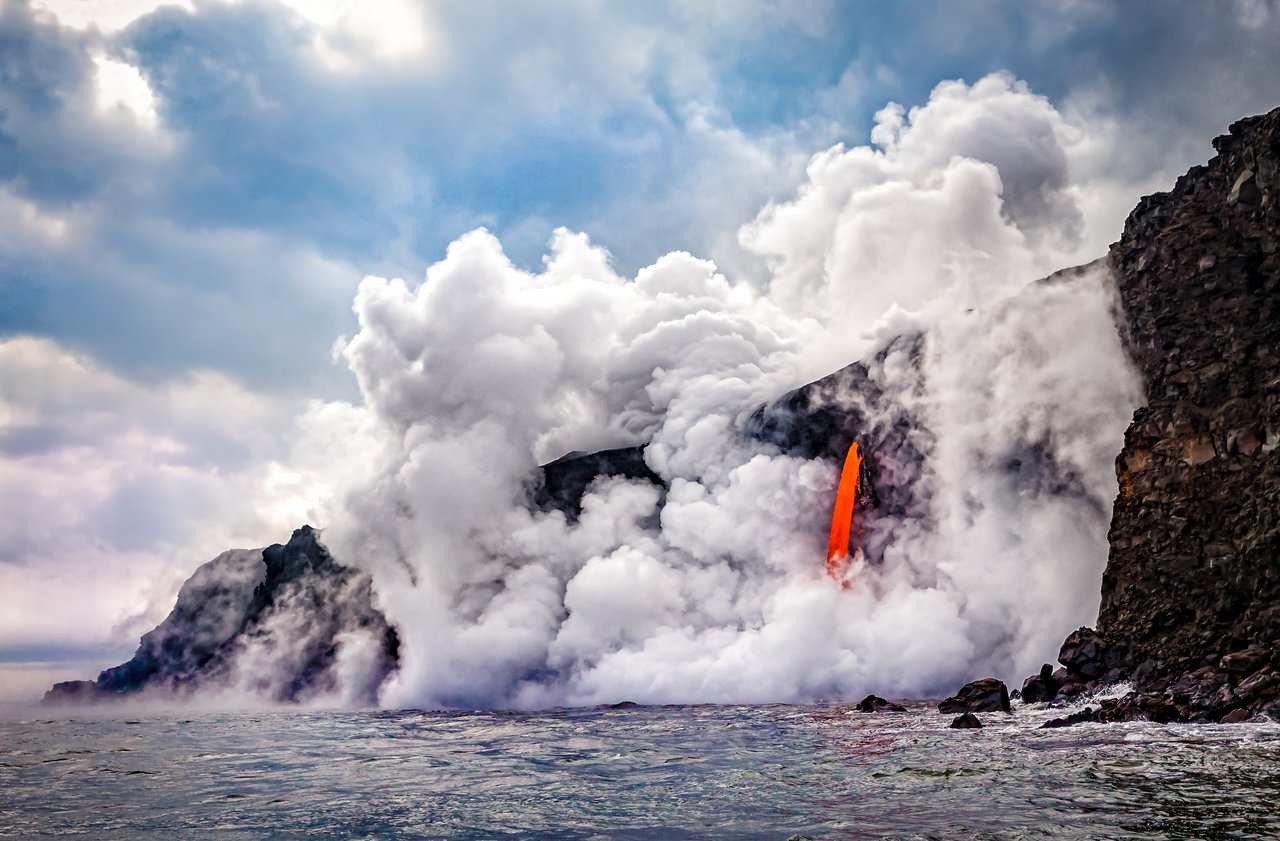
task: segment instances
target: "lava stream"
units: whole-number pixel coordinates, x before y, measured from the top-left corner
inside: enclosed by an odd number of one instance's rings
[[[827,571],[835,580],[841,580],[848,563],[852,517],[859,488],[861,457],[858,443],[854,442],[850,447],[844,463],[839,484],[833,513],[827,558]]]

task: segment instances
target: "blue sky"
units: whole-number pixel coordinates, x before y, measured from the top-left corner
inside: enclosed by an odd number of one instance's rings
[[[765,289],[781,265],[739,234],[765,207],[805,194],[810,162],[835,145],[866,146],[885,106],[922,107],[941,83],[998,74],[1028,102],[1042,98],[1079,150],[1042,188],[1080,208],[1082,235],[1063,254],[1078,262],[1101,255],[1137,199],[1211,156],[1210,140],[1236,118],[1280,106],[1280,13],[1274,0],[867,2],[808,0],[414,2],[410,0],[192,0],[173,6],[146,0],[0,0],[0,475],[0,594],[32,604],[67,598],[44,624],[5,605],[0,661],[68,660],[76,651],[120,654],[164,609],[193,566],[227,545],[262,545],[309,516],[299,488],[317,454],[289,450],[324,415],[341,430],[346,409],[316,401],[359,400],[355,378],[334,356],[335,343],[357,331],[352,301],[364,276],[401,277],[414,286],[455,240],[480,226],[492,231],[517,267],[539,269],[555,228],[586,232],[626,277],[675,250],[713,260],[731,279]],[[276,501],[247,517],[235,505],[251,489]],[[83,613],[84,632],[57,631],[58,616]],[[1000,175],[1012,186],[1019,178],[1016,148]]]
[[[258,388],[342,394],[346,376],[325,361],[333,337],[352,329],[349,301],[359,277],[368,272],[418,276],[457,235],[482,224],[497,234],[518,263],[537,266],[553,227],[588,231],[629,273],[676,247],[732,263],[725,240],[767,200],[793,191],[805,157],[835,142],[866,143],[872,114],[889,101],[918,105],[938,81],[1007,70],[1056,103],[1108,113],[1123,121],[1130,149],[1116,150],[1115,168],[1130,182],[1178,170],[1206,155],[1207,141],[1233,118],[1274,105],[1279,38],[1267,3],[830,3],[826,2],[370,4],[391,16],[358,28],[317,3],[209,2],[186,7],[70,0],[36,4],[6,0],[0,21],[5,67],[0,129],[0,183],[10,201],[51,220],[73,217],[74,234],[47,246],[0,241],[4,298],[0,332],[48,336],[132,376],[163,378],[200,366],[223,371]],[[155,116],[136,120],[126,95],[104,108],[94,103],[103,59],[137,68]],[[386,47],[377,28],[421,30]]]

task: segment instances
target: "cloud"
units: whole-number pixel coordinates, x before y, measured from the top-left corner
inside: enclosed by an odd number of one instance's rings
[[[65,207],[69,202],[80,201],[118,184],[163,153],[165,139],[157,132],[154,120],[134,109],[113,107],[127,89],[129,101],[139,106],[145,83],[124,65],[98,54],[93,56],[90,38],[65,34],[56,24],[37,16],[21,3],[7,2],[0,6],[0,45],[6,56],[5,83],[0,89],[0,177],[11,190],[32,201]]]
[[[1079,162],[1090,147],[1081,140],[1093,126],[1069,122],[1047,101],[1007,74],[991,74],[972,85],[947,81],[935,87],[926,104],[908,110],[893,102],[877,113],[871,146],[833,147],[810,160],[807,181],[792,200],[769,203],[738,235],[744,246],[767,259],[772,273],[770,293],[788,309],[822,321],[833,334],[814,364],[815,376],[865,352],[866,335],[891,308],[916,312],[933,301],[966,308],[1009,294],[1030,278],[1091,259],[1103,249],[1096,231],[1087,230],[1081,205],[1098,194]]]
[[[108,112],[118,109],[129,112],[131,116],[145,126],[155,130],[158,124],[155,96],[136,67],[120,61],[104,57],[99,57],[94,60],[97,67],[97,105],[100,110]]]
[[[1276,63],[1274,6],[1245,3],[1220,16],[1194,3],[1169,3],[1152,13],[1093,3],[1038,3],[1032,12],[999,3],[977,9],[816,3],[656,4],[641,10],[583,2],[553,7],[470,4],[410,8],[396,2],[102,3],[6,0],[0,25],[10,60],[0,110],[2,188],[48,218],[73,217],[101,234],[47,243],[28,261],[24,243],[2,242],[5,292],[16,302],[0,330],[41,334],[102,356],[131,372],[174,377],[190,366],[213,367],[261,387],[304,388],[333,397],[350,393],[315,349],[354,327],[347,314],[355,279],[366,274],[413,276],[465,232],[481,225],[500,237],[514,263],[535,269],[548,236],[558,227],[589,231],[628,276],[672,249],[710,257],[727,273],[763,284],[768,272],[732,233],[765,203],[793,193],[813,148],[861,145],[884,101],[923,102],[940,78],[978,79],[1003,67],[1058,103],[1059,120],[1086,132],[1069,142],[1050,124],[1021,150],[1011,130],[1001,153],[1026,157],[1038,176],[1053,178],[1035,144],[1063,145],[1071,168],[1091,167],[1094,191],[1077,197],[1045,181],[1044,201],[1075,202],[1087,224],[1078,251],[1091,258],[1102,251],[1136,197],[1164,183],[1206,154],[1204,140],[1240,114],[1269,108],[1277,94],[1269,76],[1252,70]],[[1005,159],[1006,201],[1034,238],[1038,194]],[[244,351],[266,335],[309,346],[305,354],[273,350],[265,363]],[[196,309],[205,311],[209,330],[165,330]],[[97,329],[83,302],[118,319],[120,329]],[[287,301],[306,301],[305,317],[291,320]],[[299,262],[298,272],[269,261],[273,252]],[[127,279],[137,276],[155,288],[137,295]],[[147,349],[160,341],[173,350],[160,360]],[[106,251],[109,271],[95,270]]]
[[[0,365],[6,373],[0,395],[0,490],[5,516],[0,519],[0,574],[5,578],[3,624],[0,633],[6,647],[126,647],[167,612],[177,585],[200,563],[230,545],[262,545],[308,514],[275,486],[265,465],[288,454],[285,429],[299,405],[251,393],[224,377],[206,372],[155,387],[128,381],[88,357],[72,353],[47,340],[21,336],[0,342]]]

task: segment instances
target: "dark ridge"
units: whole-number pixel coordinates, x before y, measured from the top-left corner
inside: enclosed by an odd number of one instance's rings
[[[591,483],[602,477],[614,477],[647,481],[665,490],[665,483],[645,463],[643,445],[588,453],[574,451],[541,467],[536,475],[530,494],[531,504],[540,511],[560,510],[572,522],[580,518],[582,501]]]
[[[371,581],[364,572],[338,564],[319,541],[317,530],[305,525],[294,532],[288,544],[276,544],[260,551],[231,550],[200,567],[182,587],[174,609],[159,626],[142,637],[138,650],[130,661],[102,672],[96,680],[58,683],[44,697],[44,703],[85,703],[144,695],[151,697],[181,697],[206,687],[226,686],[234,678],[235,658],[247,646],[260,643],[290,648],[290,656],[279,661],[279,674],[249,680],[248,689],[273,701],[297,701],[334,691],[339,684],[335,669],[342,634],[362,634],[375,641],[375,662],[359,700],[374,703],[378,687],[399,663],[399,637],[374,604]]]

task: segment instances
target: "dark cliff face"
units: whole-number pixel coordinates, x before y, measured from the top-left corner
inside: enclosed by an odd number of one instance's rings
[[[370,578],[364,573],[337,563],[319,541],[316,530],[308,526],[296,530],[287,544],[277,544],[260,551],[232,550],[201,566],[181,588],[174,610],[159,626],[144,635],[132,660],[101,673],[96,681],[76,681],[55,685],[45,697],[45,703],[115,701],[128,697],[169,698],[224,691],[269,701],[296,701],[332,697],[348,703],[374,704],[378,687],[397,666],[399,641],[396,633],[374,604]]]
[[[1128,324],[1131,351],[1145,378],[1148,405],[1136,413],[1117,464],[1120,492],[1112,522],[1110,556],[1103,583],[1098,629],[1114,651],[1113,660],[1128,670],[1143,666],[1142,676],[1168,675],[1217,664],[1222,656],[1253,644],[1273,645],[1280,637],[1280,427],[1280,129],[1280,110],[1238,122],[1214,143],[1219,155],[1180,178],[1172,191],[1145,198],[1134,211],[1111,255]]]

